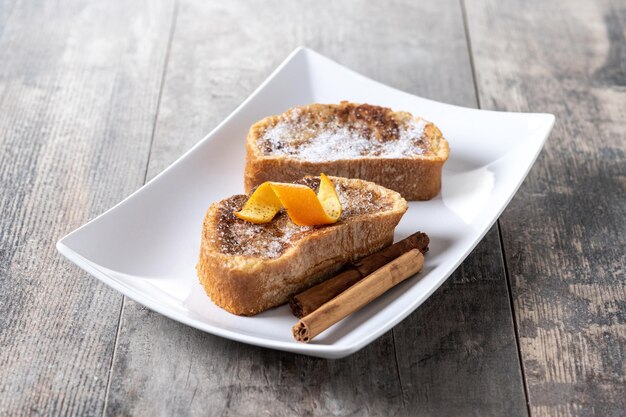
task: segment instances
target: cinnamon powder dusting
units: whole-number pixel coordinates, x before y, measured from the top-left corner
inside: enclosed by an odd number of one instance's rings
[[[393,203],[389,198],[367,190],[350,187],[342,183],[334,183],[343,208],[339,222],[333,225],[321,226],[297,226],[292,222],[284,211],[279,212],[271,222],[264,224],[255,224],[235,217],[233,213],[240,210],[247,200],[247,195],[236,195],[221,202],[218,210],[217,229],[211,240],[224,254],[250,256],[271,259],[278,258],[295,242],[301,239],[316,229],[324,227],[335,227],[345,218],[378,212],[389,208]],[[319,178],[309,177],[296,182],[308,186],[316,191],[319,186]]]
[[[405,112],[395,112],[387,108],[365,104],[343,103],[339,105],[320,105],[316,104],[292,109],[274,119],[273,123],[266,127],[257,140],[257,145],[264,155],[286,155],[295,159],[316,162],[362,158],[368,156],[382,158],[404,158],[431,153],[430,143],[425,137],[425,129],[428,123]]]

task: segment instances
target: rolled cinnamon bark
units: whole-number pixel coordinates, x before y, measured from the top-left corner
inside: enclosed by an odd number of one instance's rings
[[[289,304],[292,312],[296,317],[301,318],[307,315],[318,308],[322,305],[362,279],[363,275],[356,269],[349,269],[295,296],[290,300]]]
[[[412,276],[422,268],[424,261],[422,253],[417,249],[412,249],[385,265],[352,286],[299,321],[292,329],[292,334],[297,341],[306,343],[334,324],[366,305],[394,286]]]
[[[425,233],[417,232],[402,240],[356,262],[347,270],[305,291],[298,294],[291,299],[289,304],[293,314],[297,317],[301,318],[311,313],[322,305],[347,289],[363,278],[396,258],[412,249],[417,249],[424,253],[428,250],[429,238]]]

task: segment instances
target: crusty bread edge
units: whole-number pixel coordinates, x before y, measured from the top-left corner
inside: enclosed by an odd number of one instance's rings
[[[441,188],[442,168],[449,156],[449,144],[440,131],[433,123],[426,122],[427,136],[436,136],[439,142],[439,146],[435,153],[427,156],[419,155],[403,158],[386,158],[368,157],[318,162],[302,161],[283,155],[263,155],[257,145],[257,140],[267,126],[278,122],[279,116],[275,115],[263,119],[251,126],[246,138],[246,160],[244,172],[244,185],[246,192],[266,181],[291,182],[308,175],[318,175],[322,173],[348,178],[359,178],[373,182],[400,193],[404,198],[411,201],[431,199],[437,195]]]
[[[309,287],[328,277],[346,263],[368,255],[386,246],[392,242],[395,227],[407,209],[407,202],[397,193],[375,184],[360,180],[349,180],[360,182],[362,187],[390,196],[394,202],[393,207],[382,212],[354,217],[335,225],[319,229],[319,233],[314,233],[307,236],[276,259],[262,259],[255,257],[224,254],[220,252],[215,243],[211,238],[215,231],[220,203],[214,203],[207,211],[203,225],[201,249],[197,269],[199,279],[209,297],[219,306],[236,315],[253,315],[286,302],[292,295]],[[330,258],[320,253],[330,247],[335,247],[335,256]],[[330,177],[335,182],[342,181],[342,178]]]

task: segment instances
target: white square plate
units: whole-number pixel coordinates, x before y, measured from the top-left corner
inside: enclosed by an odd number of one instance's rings
[[[103,282],[143,305],[168,317],[207,332],[249,344],[327,358],[339,358],[357,351],[390,329],[413,311],[437,289],[465,258],[493,224],[519,187],[539,153],[554,123],[554,115],[494,112],[464,108],[423,99],[370,80],[308,49],[298,47],[256,91],[210,134],[154,179],[110,210],[61,239],[57,245],[58,250],[71,261]],[[281,113],[292,107],[316,102],[336,103],[342,100],[381,105],[419,115],[439,126],[450,144],[451,157],[444,167],[442,193],[429,202],[412,202],[396,230],[396,239],[401,239],[418,230],[428,233],[432,241],[422,272],[391,290],[365,308],[332,327],[309,344],[296,343],[292,338],[290,329],[297,322],[285,305],[253,317],[240,317],[230,314],[213,304],[199,285],[195,270],[200,241],[201,224],[206,210],[211,203],[242,191],[246,133],[252,123],[269,115]]]

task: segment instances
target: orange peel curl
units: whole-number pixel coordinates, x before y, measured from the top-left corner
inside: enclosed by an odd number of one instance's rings
[[[341,203],[331,180],[325,175],[321,173],[319,190],[317,194],[309,187],[299,184],[272,182],[266,182],[260,185],[253,193],[240,211],[234,213],[235,217],[258,224],[269,223],[283,207],[292,221],[299,226],[309,226],[331,224],[337,222],[342,212]]]

